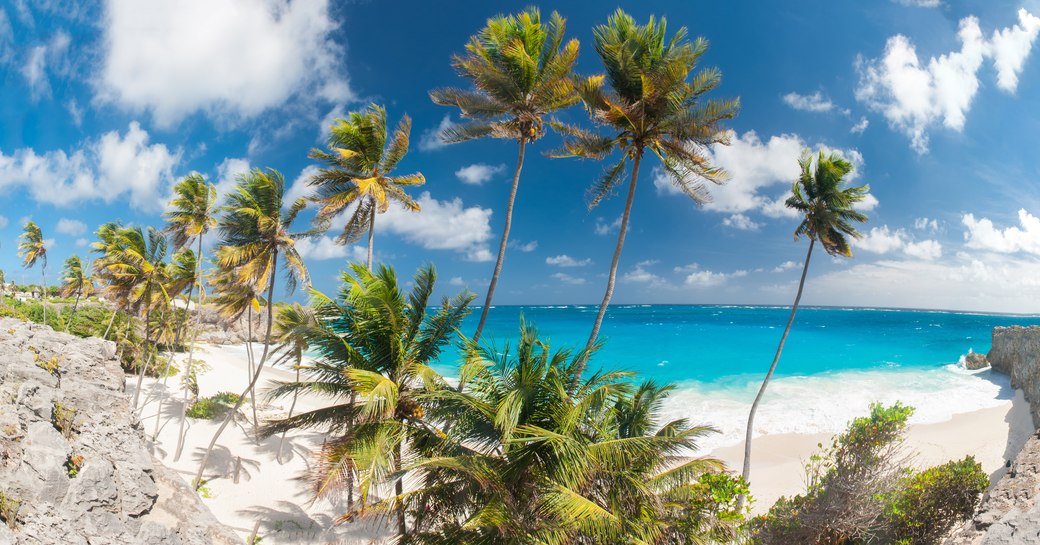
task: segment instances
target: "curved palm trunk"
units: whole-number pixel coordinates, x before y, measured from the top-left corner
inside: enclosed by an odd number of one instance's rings
[[[406,516],[404,503],[400,499],[403,494],[403,475],[395,482],[395,491],[398,499],[395,499],[398,529],[399,542],[405,538],[407,532],[406,523]],[[402,446],[400,442],[395,446],[394,463],[394,471],[399,474],[402,467]]]
[[[757,409],[780,359],[783,348],[793,323],[802,295],[807,272],[815,240],[810,238],[810,243],[803,268],[796,296],[786,325],[773,360],[765,378],[751,407],[749,414],[745,439],[743,468],[742,475],[746,482],[750,480],[751,448],[752,444],[753,424]],[[743,507],[744,497],[740,496],[739,503]]]
[[[43,309],[43,325],[47,326],[47,313],[46,300],[47,292],[46,277],[45,273],[46,265],[42,263],[41,270],[42,285],[41,288],[41,302]]]
[[[526,140],[521,138],[519,142],[519,149],[517,163],[515,168],[513,181],[507,207],[504,226],[494,272],[490,282],[479,322],[473,337],[474,342],[479,341],[483,329],[489,313],[494,294],[503,265],[509,234],[511,227],[514,204],[518,189],[518,185],[525,155]]]
[[[246,345],[247,359],[247,365],[248,369],[247,380],[254,375],[255,367],[255,360],[251,344],[252,342],[252,311],[250,306],[247,310],[247,341]],[[254,392],[251,387],[249,392],[249,396],[254,428],[257,428],[257,417]]]
[[[376,209],[374,199],[370,198],[372,202],[370,213],[368,235],[367,258],[367,267],[370,272],[372,271],[373,255],[374,231],[374,226],[376,213]]]
[[[274,262],[270,276],[270,284],[268,288],[268,321],[263,352],[252,379],[232,409],[227,415],[211,440],[201,460],[199,468],[191,485],[196,491],[201,486],[203,473],[209,458],[220,436],[240,409],[246,397],[253,389],[260,377],[261,372],[267,358],[273,322],[273,301],[274,281],[276,277],[277,261],[277,251],[272,258]]]
[[[278,464],[282,464],[282,451],[287,430],[283,430],[280,438],[276,456]],[[292,402],[289,409],[287,419],[292,417],[298,397],[298,390],[294,390]],[[298,361],[296,367],[295,382],[300,383],[300,366],[301,362]]]
[[[579,380],[587,364],[587,356],[591,351],[596,342],[606,311],[612,297],[614,289],[618,264],[624,244],[635,192],[642,155],[642,149],[633,160],[631,177],[625,206],[619,230],[618,238],[609,273],[607,287],[596,318],[593,328],[585,349],[586,356],[582,358],[578,364],[574,379],[575,383]]]
[[[112,327],[115,319],[118,312],[118,308],[113,309],[112,315],[109,322],[105,332],[102,338],[107,340],[107,338]]]
[[[144,348],[145,350],[144,365],[141,366],[139,370],[136,388],[133,401],[133,409],[137,409],[141,389],[143,385],[143,380],[148,363],[149,345],[151,340],[150,333],[151,333],[149,320],[150,300],[150,290],[146,295],[144,314],[145,336]]]
[[[77,294],[72,311],[65,329],[65,332],[68,333],[72,322],[76,314],[76,313],[82,292],[82,290],[78,290]]]
[[[188,396],[188,391],[185,386],[183,394],[178,435],[178,441],[175,452],[174,462],[179,460],[182,452],[184,439],[184,429],[186,421],[186,415]],[[188,330],[187,325],[190,321],[190,293],[189,296],[189,307],[185,322],[187,333],[192,336],[189,344],[188,357],[185,372],[190,372],[193,364],[193,356],[197,334]],[[196,282],[200,281],[203,260],[202,251],[202,235],[199,235],[197,246],[198,247],[196,269]],[[200,287],[200,307],[203,299],[203,292]]]

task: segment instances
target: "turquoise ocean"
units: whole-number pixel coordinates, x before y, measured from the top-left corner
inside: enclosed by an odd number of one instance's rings
[[[798,313],[775,376],[756,421],[756,433],[835,433],[851,418],[865,413],[870,403],[902,401],[917,408],[912,422],[941,422],[956,414],[999,405],[1014,396],[1006,377],[990,371],[966,372],[960,360],[969,350],[986,353],[990,347],[993,326],[1040,325],[1040,316],[1000,315],[938,311],[859,308],[802,307]],[[790,311],[789,307],[757,306],[644,305],[617,305],[610,307],[600,334],[605,343],[589,364],[593,368],[633,371],[641,377],[677,385],[665,409],[668,417],[684,417],[714,426],[722,432],[703,443],[705,450],[741,441],[748,409],[769,366]],[[598,308],[589,306],[497,306],[492,309],[482,340],[500,350],[515,343],[521,318],[535,326],[552,348],[583,348]],[[440,371],[451,376],[457,367],[458,352],[447,352],[440,362]],[[463,331],[471,334],[479,317],[479,308],[464,322]]]

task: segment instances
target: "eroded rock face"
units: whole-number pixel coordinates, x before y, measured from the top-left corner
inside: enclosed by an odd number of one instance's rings
[[[970,352],[965,356],[964,363],[965,370],[978,370],[987,368],[990,365],[985,354]]]
[[[108,544],[199,545],[242,543],[230,529],[219,524],[181,478],[154,461],[122,388],[124,376],[116,359],[114,343],[97,339],[82,339],[11,319],[0,319],[0,494],[20,502],[13,530],[0,522],[0,545],[53,543],[92,545]],[[48,363],[57,367],[53,373],[44,368]]]
[[[987,358],[994,370],[1010,375],[1013,388],[1023,389],[1025,398],[1030,405],[1034,426],[1040,427],[1040,327],[1033,326],[1029,327],[1014,326],[994,328],[992,334],[992,346]]]

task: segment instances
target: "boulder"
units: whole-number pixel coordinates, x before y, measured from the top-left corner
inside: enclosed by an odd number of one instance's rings
[[[984,369],[990,366],[985,354],[970,352],[964,357],[964,367],[968,370],[977,370]]]

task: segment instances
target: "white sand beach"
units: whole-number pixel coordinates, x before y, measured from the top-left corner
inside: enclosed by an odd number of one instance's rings
[[[307,483],[301,479],[311,463],[311,452],[322,444],[323,434],[303,431],[288,434],[283,451],[283,464],[277,461],[278,436],[266,439],[258,447],[251,439],[251,423],[240,418],[235,426],[229,426],[218,442],[207,472],[209,496],[203,500],[218,518],[246,538],[260,520],[259,533],[267,544],[338,543],[362,544],[379,543],[390,533],[379,518],[333,526],[332,521],[345,511],[345,505],[324,501],[312,502]],[[914,462],[922,468],[973,454],[994,480],[1003,474],[1005,463],[1034,430],[1027,405],[1019,391],[1012,400],[1001,401],[998,406],[957,414],[945,422],[910,425],[906,445],[919,453]],[[752,479],[753,512],[764,512],[779,496],[795,494],[804,489],[804,461],[832,437],[828,434],[769,434],[756,438]],[[179,377],[170,377],[164,391],[160,381],[146,379],[141,414],[142,427],[149,436],[154,433],[160,392],[170,397],[163,404],[154,451],[156,459],[177,471],[190,483],[201,456],[219,423],[189,419],[182,457],[174,462],[182,394]],[[195,354],[211,368],[197,378],[201,397],[224,391],[240,393],[247,383],[247,364],[244,345],[231,346],[199,345]],[[731,470],[740,471],[744,445],[736,444],[715,449],[709,454],[723,460]],[[288,410],[290,398],[266,405],[258,398],[260,420],[284,414]],[[266,368],[258,389],[263,392],[271,380],[291,380],[294,373],[283,368]],[[296,411],[319,407],[328,400],[300,397]],[[232,482],[237,456],[242,458],[239,483]],[[135,377],[127,377],[128,390],[132,395]],[[179,362],[186,356],[180,353],[175,360]]]

